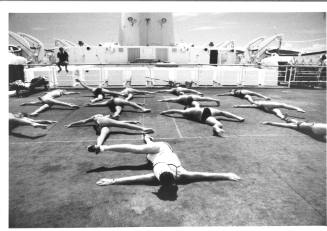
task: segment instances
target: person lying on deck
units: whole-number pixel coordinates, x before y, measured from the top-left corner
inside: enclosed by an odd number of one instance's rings
[[[295,110],[299,112],[305,113],[306,112],[302,109],[301,108],[290,105],[284,103],[268,101],[262,101],[256,100],[250,105],[235,105],[232,107],[237,108],[257,108],[262,110],[268,113],[270,113],[274,114],[278,117],[282,119],[285,119],[285,115],[283,114],[279,108],[283,108],[291,110]]]
[[[79,79],[75,79],[75,81],[79,83],[80,85],[86,89],[90,90],[93,93],[94,97],[94,98],[89,101],[92,103],[97,102],[103,100],[105,98],[105,94],[108,94],[114,96],[124,96],[124,94],[118,92],[112,91],[99,87],[92,87],[88,86],[80,80]]]
[[[200,92],[193,89],[191,89],[180,87],[176,87],[176,88],[160,90],[154,92],[157,93],[170,93],[177,96],[187,93],[190,93],[199,95],[203,96],[203,93]]]
[[[127,87],[121,91],[120,90],[120,94],[121,94],[125,97],[127,97],[124,99],[129,100],[131,100],[134,96],[135,95],[141,95],[152,94],[156,94],[153,92],[147,91],[135,89],[130,87]]]
[[[219,105],[220,107],[220,101],[217,99],[213,99],[215,98],[201,96],[195,95],[179,95],[181,96],[166,99],[158,100],[160,102],[168,102],[177,103],[181,104],[185,106],[185,108],[192,107],[198,107],[201,105],[197,102],[200,101],[207,101],[216,102],[218,107]]]
[[[59,89],[58,89],[45,93],[45,95],[38,97],[39,101],[35,101],[21,104],[21,106],[32,105],[37,105],[41,104],[42,106],[30,114],[30,116],[36,116],[40,113],[50,108],[54,105],[59,105],[68,107],[74,109],[78,109],[79,107],[77,105],[56,100],[56,98],[60,97],[64,95],[79,94],[79,92],[69,92],[65,90]]]
[[[136,125],[140,123],[137,121],[118,121],[109,117],[111,116],[109,115],[96,114],[88,118],[71,123],[67,125],[64,126],[67,128],[88,124],[93,124],[95,128],[96,132],[96,135],[98,135],[97,141],[97,145],[102,145],[109,134],[110,132],[110,128],[113,127],[124,128],[128,129],[141,131],[145,133],[152,133],[155,131],[151,128],[147,128]]]
[[[130,144],[121,144],[113,145],[93,146],[88,150],[97,154],[101,152],[112,151],[125,153],[142,154],[142,155],[146,154],[147,159],[152,165],[153,172],[148,174],[116,178],[102,178],[95,183],[100,186],[113,185],[144,183],[154,183],[158,182],[161,186],[161,191],[169,191],[172,193],[176,194],[178,189],[177,183],[187,183],[199,181],[210,181],[227,180],[236,181],[240,180],[240,177],[233,173],[223,173],[197,172],[189,171],[183,168],[180,160],[169,144],[165,142],[157,142],[153,141],[153,138],[145,134],[143,139],[145,144],[138,145]]]
[[[50,124],[57,123],[57,121],[47,120],[35,120],[27,117],[29,116],[25,113],[9,113],[9,132],[10,132],[17,127],[22,126],[31,126],[35,128],[40,128],[45,129]]]
[[[222,123],[216,119],[216,117],[221,116],[234,119],[239,122],[243,122],[245,119],[239,116],[238,116],[226,111],[222,111],[214,108],[208,108],[192,107],[183,110],[177,109],[172,109],[161,112],[160,114],[163,115],[179,114],[188,119],[207,124],[211,126],[212,126],[214,135],[220,136],[224,136],[223,135],[224,132]]]
[[[85,106],[91,107],[104,106],[110,107],[108,108],[114,113],[112,118],[117,119],[119,118],[120,114],[121,113],[124,106],[129,106],[140,110],[144,113],[150,112],[152,110],[148,109],[147,109],[141,106],[136,103],[117,97],[112,97],[112,98],[103,102],[95,103],[90,103]]]
[[[217,94],[217,96],[234,96],[239,98],[244,99],[244,98],[248,100],[249,102],[254,103],[252,96],[255,96],[266,99],[266,100],[270,100],[270,98],[258,93],[251,91],[243,89],[232,89],[230,92],[221,94]]]
[[[312,137],[325,142],[327,141],[326,135],[327,131],[327,124],[325,123],[308,122],[302,121],[297,120],[292,118],[287,117],[284,119],[287,123],[267,122],[262,122],[262,124],[268,125],[281,127],[290,128],[297,130],[306,134]]]

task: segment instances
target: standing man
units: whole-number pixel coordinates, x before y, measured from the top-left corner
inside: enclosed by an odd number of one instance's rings
[[[67,64],[68,66],[68,58],[69,56],[67,52],[61,47],[60,46],[59,51],[57,54],[57,57],[59,60],[57,64],[57,65],[59,68],[58,73],[62,70],[61,67],[61,66],[65,66],[65,69],[68,74]]]

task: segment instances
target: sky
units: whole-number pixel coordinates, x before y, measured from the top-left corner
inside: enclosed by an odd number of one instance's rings
[[[235,40],[235,47],[244,47],[248,42],[257,37],[261,36],[265,36],[269,37],[275,34],[279,33],[283,34],[283,44],[281,48],[301,51],[306,50],[326,50],[326,18],[324,13],[308,13],[304,12],[296,13],[229,13],[213,12],[209,13],[183,12],[174,12],[173,14],[175,37],[175,42],[184,42],[199,45],[207,44],[212,41],[216,44],[229,40]],[[96,45],[102,42],[117,42],[120,22],[120,13],[9,13],[9,30],[15,32],[23,32],[31,35],[39,39],[44,43],[46,48],[50,48],[54,47],[54,38],[66,39],[75,42],[81,40],[91,45]]]

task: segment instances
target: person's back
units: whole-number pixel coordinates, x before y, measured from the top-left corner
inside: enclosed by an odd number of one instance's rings
[[[57,89],[46,93],[42,98],[57,98],[63,95],[64,93],[64,91],[60,89]]]
[[[159,149],[158,153],[154,154],[147,154],[147,159],[154,165],[158,164],[159,163],[165,163],[169,165],[170,164],[176,166],[176,167],[181,166],[181,163],[179,159],[175,153],[173,151],[169,144],[165,142],[155,142],[153,143],[156,147],[160,148]]]

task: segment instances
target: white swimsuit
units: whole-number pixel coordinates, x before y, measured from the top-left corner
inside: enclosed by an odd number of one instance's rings
[[[156,142],[157,146],[158,144],[160,145],[160,149],[158,153],[154,154],[147,154],[147,158],[153,165],[153,171],[158,181],[161,174],[161,173],[166,172],[171,172],[176,178],[180,175],[183,170],[181,163],[177,156],[173,151],[169,144],[165,142]]]

